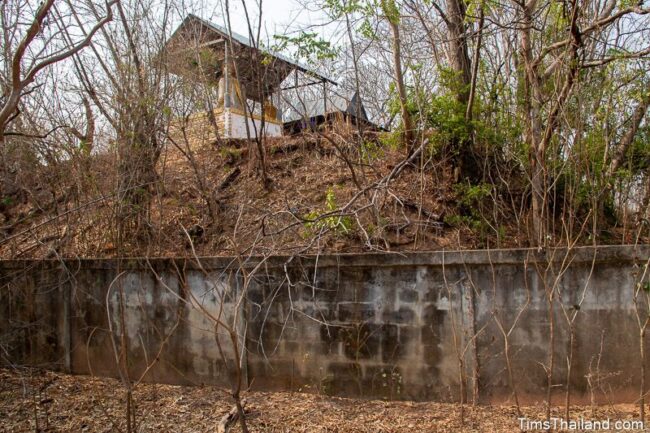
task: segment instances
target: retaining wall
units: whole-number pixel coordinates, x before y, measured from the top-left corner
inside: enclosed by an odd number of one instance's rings
[[[569,381],[574,400],[634,401],[639,389],[641,371],[639,325],[647,319],[650,247],[611,246],[555,250],[512,250],[255,258],[236,260],[227,258],[183,259],[146,259],[0,262],[0,344],[4,350],[3,361],[56,368],[80,374],[116,375],[122,347],[128,347],[126,361],[132,379],[181,384],[230,384],[236,359],[241,359],[243,383],[255,389],[280,389],[372,398],[457,401],[461,387],[470,400],[475,392],[480,401],[511,400],[515,388],[521,401],[545,398],[550,350],[553,354],[553,390],[562,393]]]

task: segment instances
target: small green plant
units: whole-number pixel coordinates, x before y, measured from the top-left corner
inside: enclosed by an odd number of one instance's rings
[[[451,226],[456,227],[469,227],[471,230],[481,232],[484,228],[483,222],[479,219],[475,219],[474,217],[465,215],[449,215],[444,218],[445,223]]]
[[[497,237],[498,241],[503,241],[506,239],[507,233],[506,228],[504,225],[500,225],[498,228],[497,233]]]
[[[378,136],[379,142],[381,147],[389,149],[395,151],[401,148],[402,144],[402,127],[397,127],[389,132],[380,133]]]
[[[377,159],[382,158],[383,154],[382,144],[374,141],[364,141],[360,147],[361,157],[362,161],[366,163],[370,163]]]
[[[461,205],[471,208],[475,207],[491,197],[491,193],[493,188],[493,184],[481,183],[476,185],[458,184],[454,187],[456,193],[459,199]]]
[[[333,215],[329,216],[321,217],[322,215],[334,212],[338,209],[335,196],[334,190],[331,186],[326,193],[325,205],[325,209],[321,211],[313,211],[304,216],[304,218],[309,221],[305,223],[305,227],[310,230],[317,230],[328,229],[340,234],[349,234],[352,228],[352,219],[348,216]]]
[[[226,165],[233,165],[243,159],[243,149],[231,148],[220,148],[220,156],[226,160]]]
[[[477,185],[463,184],[458,184],[453,187],[459,204],[460,215],[450,215],[445,218],[445,222],[450,225],[456,227],[465,226],[478,233],[484,234],[489,227],[489,225],[485,223],[482,210],[484,210],[486,203],[490,203],[492,191],[495,185],[482,183]]]

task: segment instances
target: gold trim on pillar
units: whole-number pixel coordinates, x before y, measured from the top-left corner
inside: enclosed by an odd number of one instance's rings
[[[261,121],[262,119],[261,115],[255,114],[255,113],[251,115],[251,114],[237,108],[233,108],[231,107],[230,109],[231,113],[237,114],[246,117]],[[272,119],[266,116],[265,115],[264,122],[282,126],[283,124],[282,122],[276,119]]]

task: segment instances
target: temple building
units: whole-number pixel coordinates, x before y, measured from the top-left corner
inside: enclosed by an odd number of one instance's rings
[[[169,39],[165,47],[171,60],[170,69],[175,74],[192,76],[218,88],[217,104],[213,108],[212,113],[196,113],[192,120],[208,129],[216,129],[222,138],[254,138],[263,134],[270,137],[283,135],[284,126],[282,110],[277,107],[282,103],[282,92],[308,86],[322,86],[322,95],[326,98],[328,84],[336,86],[336,82],[279,54],[256,46],[247,38],[190,14]],[[289,86],[282,88],[283,84],[291,74],[295,81]]]

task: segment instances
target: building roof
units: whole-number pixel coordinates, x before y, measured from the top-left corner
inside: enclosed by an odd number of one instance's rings
[[[293,72],[300,72],[311,77],[315,80],[314,84],[327,82],[336,85],[335,81],[281,54],[262,47],[257,47],[245,37],[194,15],[189,14],[165,44],[164,50],[174,55],[168,55],[170,72],[193,77],[200,77],[216,84],[222,75],[226,58],[235,65],[239,83],[247,98],[260,102],[271,95],[282,90],[281,86],[284,80]],[[232,50],[226,50],[226,41],[231,41]],[[200,69],[200,75],[196,75]]]
[[[228,39],[230,34],[233,40],[245,46],[253,49],[257,49],[278,59],[291,65],[302,72],[328,82],[337,86],[337,82],[326,76],[280,53],[261,47],[257,47],[246,37],[231,30],[229,33],[227,28],[211,22],[197,16],[193,14],[189,14],[184,21],[191,20],[197,20],[207,27]]]

